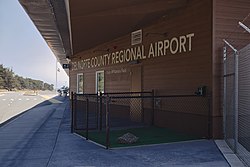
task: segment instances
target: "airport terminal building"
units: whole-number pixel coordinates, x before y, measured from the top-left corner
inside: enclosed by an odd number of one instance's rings
[[[204,111],[183,110],[182,115],[178,115],[180,120],[173,120],[174,115],[163,111],[168,102],[158,100],[156,105],[161,112],[155,115],[155,125],[162,127],[169,126],[181,128],[199,133],[210,130],[213,138],[223,138],[223,48],[225,39],[241,49],[249,43],[250,37],[238,24],[239,20],[249,27],[250,19],[248,17],[250,9],[250,0],[237,1],[233,0],[142,0],[129,1],[117,0],[99,1],[67,0],[63,1],[51,0],[19,0],[22,5],[56,56],[59,62],[63,65],[70,78],[70,91],[80,93],[113,92],[141,92],[154,90],[155,96],[195,95],[198,89],[203,91],[201,95],[209,97],[209,115]],[[211,127],[205,127],[199,126],[199,122],[211,119]],[[184,103],[189,103],[195,106],[195,102],[190,101]],[[189,117],[190,112],[194,115]]]

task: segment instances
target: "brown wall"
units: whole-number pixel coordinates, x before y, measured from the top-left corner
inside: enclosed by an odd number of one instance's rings
[[[142,91],[148,91],[154,89],[157,95],[168,95],[189,94],[193,94],[199,86],[207,86],[210,94],[212,90],[212,2],[209,0],[190,0],[185,7],[170,11],[161,19],[156,21],[147,27],[143,28],[143,44],[147,51],[150,43],[156,42],[160,40],[170,39],[191,33],[195,34],[192,40],[192,51],[184,53],[178,53],[173,55],[169,54],[155,58],[140,60],[138,65],[141,65],[142,69]],[[76,91],[76,77],[77,73],[84,73],[85,87],[84,89],[86,93],[91,93],[95,92],[95,72],[101,70],[105,71],[105,92],[130,91],[131,89],[131,77],[132,73],[131,67],[136,66],[129,63],[122,63],[124,64],[109,65],[109,66],[94,68],[85,68],[81,70],[74,71],[70,70],[70,79],[71,91]],[[130,40],[130,33],[128,35],[95,47],[95,48],[85,51],[73,57],[72,62],[85,58],[84,59],[117,51],[131,47]],[[155,121],[158,126],[168,126],[174,122],[178,122],[178,117],[175,118],[172,123],[166,112],[160,115],[160,111]],[[191,122],[183,121],[185,116],[185,120],[201,122],[199,115],[204,115],[201,111],[196,118],[192,119],[187,115],[182,115],[181,125],[184,129]],[[194,126],[196,131],[208,131],[194,124],[187,130],[191,131]],[[118,71],[122,71],[124,72],[116,73]]]
[[[144,66],[144,89],[156,89],[157,93],[168,94],[193,94],[198,86],[205,85],[211,90],[211,20],[211,2],[208,0],[203,1],[193,0],[188,3],[187,7],[181,9],[172,13],[166,18],[158,24],[147,29],[146,28],[147,32],[167,32],[168,36],[172,37],[187,33],[194,32],[195,36],[192,43],[193,47],[191,52],[179,54],[172,56],[161,57],[153,61],[145,61]],[[150,35],[151,39],[145,38],[149,43],[160,38],[159,36],[151,36]]]
[[[249,15],[250,7],[250,0],[213,0],[213,32],[213,91],[213,102],[214,128],[213,133],[214,131],[214,136],[222,137],[222,130],[223,124],[222,126],[223,96],[223,55],[222,49],[224,45],[223,39],[225,39],[238,49],[240,49],[248,44],[250,39],[250,34],[244,33],[242,28],[238,27],[238,22],[242,20]],[[250,17],[243,22],[250,27]]]
[[[208,86],[209,90],[211,91],[212,82],[211,77],[211,32],[211,7],[210,9],[211,4],[210,0],[201,1],[197,0],[193,0],[188,3],[186,7],[174,11],[170,11],[168,15],[160,20],[157,21],[151,26],[143,28],[143,45],[145,46],[145,50],[148,50],[149,44],[160,40],[169,39],[191,33],[195,33],[195,36],[192,41],[192,52],[180,53],[173,55],[172,54],[151,59],[141,60],[140,63],[142,66],[143,75],[142,76],[143,90],[150,90],[155,89],[157,93],[168,94],[193,94],[196,90],[198,86],[204,85]],[[126,73],[107,75],[105,72],[105,79],[106,83],[105,87],[106,91],[114,91],[112,90],[126,91],[130,91],[130,69],[132,65],[128,63],[112,65],[104,67],[96,68],[92,68],[76,71],[70,71],[72,91],[76,91],[72,85],[76,85],[76,80],[72,77],[79,73],[83,72],[85,75],[85,92],[95,92],[95,71],[102,70],[109,71],[113,69],[115,70],[126,69]],[[114,52],[123,49],[131,47],[130,42],[130,33],[128,35],[76,55],[72,60],[73,61],[83,58],[87,58],[105,54],[107,53],[105,50],[109,49],[109,52]],[[167,33],[167,36],[159,35],[162,33]],[[112,48],[116,45],[116,49]],[[152,34],[154,33],[160,33],[158,34]]]

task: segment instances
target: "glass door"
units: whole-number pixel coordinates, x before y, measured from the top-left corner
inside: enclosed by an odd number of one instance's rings
[[[81,74],[77,74],[77,93],[82,94],[83,94],[84,90],[84,77],[83,73],[79,73]]]
[[[99,95],[99,93],[104,93],[104,71],[97,71],[96,74],[96,91]]]

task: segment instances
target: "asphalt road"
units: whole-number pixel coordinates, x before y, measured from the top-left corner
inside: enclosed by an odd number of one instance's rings
[[[23,92],[1,92],[0,95],[0,124],[4,123],[4,122],[13,117],[45,101],[55,96],[56,94],[55,92],[43,91],[45,92],[40,92],[36,95],[34,94],[30,95],[26,94]]]

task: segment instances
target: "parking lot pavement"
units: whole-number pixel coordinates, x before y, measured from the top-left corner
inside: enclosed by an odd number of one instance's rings
[[[1,92],[0,97],[0,124],[3,123],[13,117],[41,103],[55,96],[56,95],[55,92],[51,92],[47,91],[47,92],[44,91],[40,93],[42,94],[32,95],[27,95],[23,92]]]

